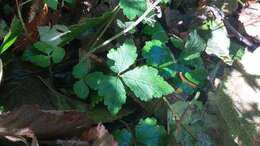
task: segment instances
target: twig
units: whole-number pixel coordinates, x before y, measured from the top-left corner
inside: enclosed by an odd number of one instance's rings
[[[214,5],[213,6],[208,8],[212,11],[216,18],[217,18],[223,21],[223,22],[228,30],[233,33],[236,38],[250,49],[250,51],[254,51],[258,46],[254,43],[252,42],[244,36],[233,27],[225,17],[225,15],[219,8]]]
[[[21,3],[20,6],[21,7],[26,4],[32,1],[33,0],[28,0],[26,1]]]
[[[27,37],[30,38],[29,33],[25,24],[21,13],[20,6],[18,0],[16,0],[16,4],[18,16],[20,20],[24,30]]]
[[[258,46],[254,43],[248,39],[239,32],[230,24],[228,20],[224,19],[223,21],[228,30],[230,30],[230,32],[232,32],[237,39],[244,44],[251,50],[249,51],[254,51]]]
[[[119,33],[112,37],[106,41],[104,42],[100,45],[90,50],[90,53],[94,53],[92,52],[108,44],[114,40],[118,38],[124,34],[128,32],[134,28],[145,19],[148,14],[162,1],[160,0],[158,0],[156,1],[144,12],[142,16],[141,16],[133,23],[128,27]]]

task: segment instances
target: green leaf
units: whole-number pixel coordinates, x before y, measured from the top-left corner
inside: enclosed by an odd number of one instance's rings
[[[51,27],[47,26],[42,26],[38,27],[39,34],[40,36],[40,40],[43,42],[45,42],[53,46],[55,46],[59,45],[62,41],[61,37],[69,33],[70,33],[70,31],[66,26],[62,25],[55,25]]]
[[[204,40],[200,37],[196,30],[194,30],[194,31],[190,33],[185,44],[185,47],[181,53],[178,59],[180,63],[181,63],[188,66],[196,68],[204,68],[204,65],[202,60],[201,57],[202,52],[205,50],[206,46],[206,44]]]
[[[49,7],[55,10],[57,9],[58,1],[59,0],[44,0],[45,4],[46,2],[48,6]]]
[[[65,50],[63,48],[59,47],[55,47],[51,55],[53,63],[60,63],[63,59],[65,55]]]
[[[151,35],[152,37],[152,39],[159,40],[162,42],[167,42],[168,40],[169,39],[167,34],[162,26],[158,21],[154,26],[146,25],[143,30],[144,33],[148,35]]]
[[[194,30],[194,31],[190,33],[188,38],[185,44],[185,47],[181,55],[182,59],[185,60],[192,60],[200,57],[201,54],[204,50],[206,46],[206,44],[204,40],[199,36],[196,30]]]
[[[100,85],[100,84],[104,77],[104,74],[101,72],[93,72],[95,73],[91,73],[86,76],[85,81],[90,88],[94,90],[97,90]]]
[[[109,111],[113,114],[117,114],[121,108],[122,106],[126,101],[126,92],[123,84],[119,78],[120,77],[108,76],[104,76],[99,85],[98,92],[99,95],[104,97],[104,104],[107,105]]]
[[[148,101],[154,98],[159,98],[165,95],[171,94],[174,90],[172,86],[167,83],[162,77],[158,75],[158,70],[154,68],[146,66],[141,66],[143,67],[138,67],[123,74],[122,76],[123,80],[128,87],[129,87],[131,91],[133,91],[136,96],[143,101]]]
[[[156,119],[152,118],[147,118],[144,120],[140,120],[138,124],[135,129],[136,132],[135,132],[137,140],[138,143],[143,144],[147,146],[159,146],[160,142],[162,139],[166,134],[166,132],[163,126],[161,126],[157,125],[157,123]]]
[[[22,30],[22,25],[20,21],[17,17],[14,17],[11,24],[11,27],[7,35],[5,36],[3,41],[0,47],[0,54],[1,54],[7,50],[10,46],[14,44],[18,36],[19,36],[23,29]]]
[[[121,9],[122,7],[124,15],[130,20],[134,20],[136,17],[140,16],[144,13],[147,8],[147,5],[146,0],[120,0],[119,3]]]
[[[39,41],[40,42],[35,42],[37,43],[33,44],[33,47],[42,53],[47,54],[45,55],[50,55],[51,53],[54,49],[54,47],[49,44],[48,43]]]
[[[187,72],[184,74],[186,79],[187,79],[193,83],[197,85],[202,85],[205,81],[207,78],[208,73],[207,72],[204,68],[199,68],[201,69],[196,69],[190,72]]]
[[[32,63],[41,67],[48,67],[50,64],[50,56],[40,55],[33,55],[35,56],[31,56],[30,60]]]
[[[233,41],[232,40],[230,47],[229,52],[230,50],[229,54],[230,52],[229,56],[233,59],[231,60],[240,60],[244,54],[245,48],[246,47],[242,46],[239,44]]]
[[[77,96],[81,98],[82,99],[86,99],[88,97],[89,93],[89,89],[87,85],[85,84],[84,80],[81,80],[77,81],[75,84],[74,82],[73,89]]]
[[[158,67],[162,65],[163,66],[170,64],[176,63],[175,62],[174,57],[170,50],[169,49],[165,44],[158,40],[153,40],[151,41],[147,41],[144,46],[142,54],[143,56],[146,60],[148,64],[154,66]]]
[[[117,72],[115,73],[120,73],[124,71],[130,67],[135,61],[137,57],[137,53],[136,52],[137,48],[136,48],[133,40],[127,40],[121,47],[116,50],[115,49],[111,49],[107,55],[107,57],[111,60],[108,60],[108,63],[112,71]]]
[[[80,62],[80,63],[74,66],[73,69],[72,74],[74,77],[79,79],[82,78],[88,74],[89,70],[89,64],[86,62]]]
[[[131,133],[126,129],[121,129],[123,130],[117,130],[114,135],[115,138],[118,143],[118,146],[132,146],[132,140],[133,138]]]

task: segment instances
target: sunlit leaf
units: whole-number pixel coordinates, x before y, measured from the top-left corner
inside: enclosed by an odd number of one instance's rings
[[[129,68],[132,64],[134,64],[137,57],[137,52],[136,54],[137,48],[136,49],[135,45],[133,40],[126,40],[124,44],[119,48],[117,50],[113,49],[111,49],[107,55],[107,57],[111,60],[108,60],[108,63],[112,71],[117,72],[115,73],[120,73],[124,71]]]
[[[125,83],[136,96],[143,101],[148,101],[154,98],[159,98],[165,95],[171,94],[174,90],[172,86],[167,83],[159,74],[158,76],[158,70],[154,68],[146,66],[141,66],[143,67],[138,67],[123,74],[122,76],[123,80]]]
[[[175,63],[175,60],[173,55],[169,49],[165,44],[158,40],[153,40],[151,41],[147,41],[144,46],[142,54],[143,56],[146,60],[149,65],[152,65],[157,67],[164,66],[168,66],[166,65]]]
[[[145,11],[147,9],[147,5],[146,0],[120,0],[119,3],[121,9],[122,7],[124,15],[126,15],[129,20],[133,20],[137,17],[142,15]]]

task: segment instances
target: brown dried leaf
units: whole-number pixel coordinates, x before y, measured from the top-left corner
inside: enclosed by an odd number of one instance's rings
[[[61,111],[41,110],[36,106],[28,106],[23,106],[15,111],[10,112],[0,116],[0,132],[4,132],[12,134],[16,134],[19,130],[28,128],[32,130],[39,139],[54,138],[59,138],[75,136],[79,135],[86,129],[90,128],[94,123],[85,113],[73,111]]]
[[[92,146],[118,146],[118,144],[114,139],[113,137],[102,124],[98,124],[97,126],[90,129],[91,130],[86,131],[82,134],[82,138],[85,140],[90,141],[94,141]]]

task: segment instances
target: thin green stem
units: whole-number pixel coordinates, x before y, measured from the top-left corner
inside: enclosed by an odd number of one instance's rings
[[[125,34],[134,28],[143,21],[150,12],[162,1],[160,0],[158,0],[156,1],[144,12],[142,16],[141,16],[133,23],[128,27],[119,33],[112,37],[106,41],[104,42],[100,45],[90,50],[94,51],[105,46],[114,40]]]

